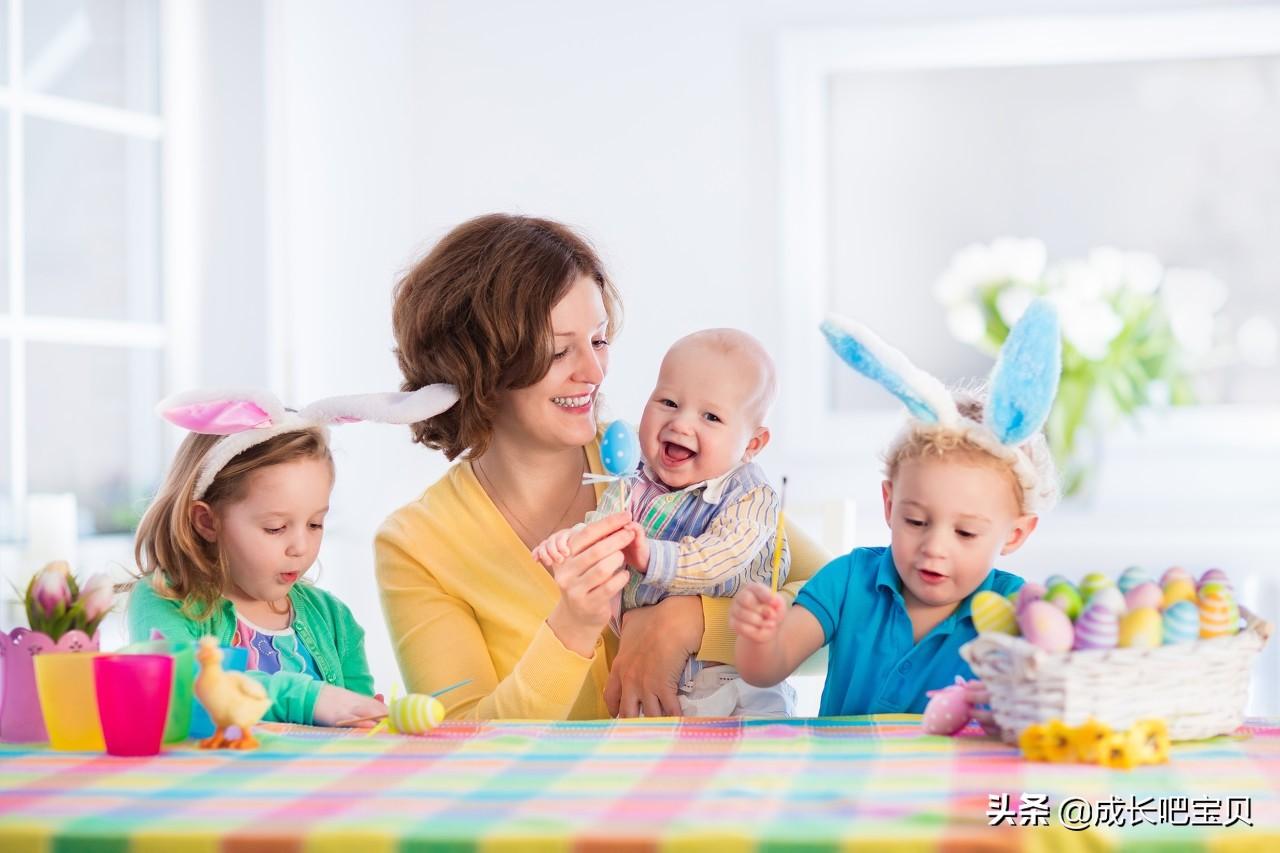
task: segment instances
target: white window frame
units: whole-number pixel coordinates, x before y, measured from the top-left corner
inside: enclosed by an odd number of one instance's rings
[[[159,3],[161,110],[158,115],[30,91],[24,87],[23,25],[24,6],[33,0],[7,0],[7,76],[0,88],[0,102],[8,121],[7,265],[9,288],[8,306],[0,306],[0,339],[9,349],[9,399],[5,400],[10,433],[7,464],[17,540],[26,538],[26,506],[29,493],[27,407],[27,347],[33,343],[109,346],[160,353],[164,387],[189,387],[194,376],[198,344],[196,314],[199,264],[196,125],[199,32],[195,4],[163,0]],[[161,169],[161,202],[159,243],[163,316],[157,323],[30,315],[26,308],[26,236],[24,212],[25,126],[28,116],[160,143]]]
[[[828,309],[830,208],[829,188],[829,79],[841,73],[1014,67],[1210,58],[1280,56],[1280,8],[1241,9],[1104,16],[994,18],[920,26],[786,31],[779,37],[777,79],[779,125],[780,223],[783,345],[780,369],[784,401],[778,410],[783,421],[779,434],[793,459],[816,463],[876,454],[901,418],[895,409],[856,414],[835,411],[831,405],[833,360],[817,328]],[[1168,444],[1170,451],[1221,444],[1223,423],[1250,448],[1280,446],[1274,430],[1280,419],[1280,407],[1234,405],[1175,408],[1162,418],[1161,431],[1142,440]]]

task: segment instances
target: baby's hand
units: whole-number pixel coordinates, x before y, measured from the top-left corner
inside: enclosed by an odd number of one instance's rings
[[[990,700],[988,688],[981,680],[976,679],[965,682],[964,686],[966,699],[972,707],[972,716],[981,726],[987,735],[999,739],[1002,735],[1002,729],[996,721],[993,713],[988,707]]]
[[[385,717],[388,712],[387,705],[376,699],[342,688],[331,685],[324,685],[320,692],[313,710],[313,723],[322,726],[334,726],[347,725],[364,728],[371,728],[377,724],[378,718]]]
[[[552,569],[573,555],[570,545],[570,539],[579,527],[577,526],[555,532],[535,548],[532,553],[534,558],[548,569]]]
[[[646,573],[650,557],[650,549],[647,536],[643,527],[634,521],[626,526],[635,533],[635,538],[632,543],[624,548],[622,552],[626,563],[640,573]]]
[[[752,642],[763,643],[771,641],[777,634],[786,610],[786,605],[783,597],[761,583],[753,582],[744,587],[733,600],[729,614],[729,626],[740,636]]]

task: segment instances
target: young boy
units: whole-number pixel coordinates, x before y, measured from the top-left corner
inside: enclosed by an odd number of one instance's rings
[[[624,553],[633,577],[621,596],[620,610],[652,604],[671,594],[733,597],[747,580],[769,584],[780,499],[752,459],[768,444],[770,433],[764,422],[777,392],[774,363],[757,340],[732,328],[697,332],[677,341],[663,358],[657,382],[644,410],[638,432],[643,460],[637,476],[625,482],[627,506],[622,506],[623,485],[611,484],[593,517],[629,510],[638,536]],[[794,710],[794,693],[787,684],[761,689],[742,682],[733,666],[689,659],[678,691],[685,716],[788,716]],[[534,550],[534,557],[550,568],[569,555],[569,529],[552,535]],[[779,583],[785,580],[790,556],[783,545]]]
[[[745,681],[762,687],[782,680],[819,647],[830,644],[828,671],[820,708],[821,716],[901,712],[922,713],[928,690],[953,684],[956,675],[973,677],[958,648],[976,636],[970,613],[971,597],[981,589],[1004,595],[1022,586],[1022,578],[990,568],[994,559],[1020,549],[1037,525],[1038,514],[1056,499],[1056,476],[1041,427],[1056,388],[1060,362],[1056,315],[1039,303],[1010,335],[984,408],[980,395],[951,394],[860,325],[846,321],[824,327],[835,348],[856,368],[884,384],[917,414],[888,448],[882,497],[892,542],[888,548],[859,548],[827,565],[805,585],[788,612],[782,599],[763,585],[752,584],[736,596],[729,619],[737,635],[736,664]]]

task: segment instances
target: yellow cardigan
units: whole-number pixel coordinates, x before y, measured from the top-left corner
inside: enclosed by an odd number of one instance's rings
[[[471,682],[443,697],[451,719],[593,719],[609,717],[604,698],[608,670],[617,648],[617,638],[607,629],[591,659],[565,648],[545,622],[560,595],[549,573],[536,561],[480,485],[468,460],[453,466],[418,499],[394,512],[382,525],[375,539],[376,573],[383,609],[407,690],[427,694],[468,678]],[[698,656],[706,660],[733,661],[734,636],[726,623],[730,598],[703,598],[705,632]],[[827,561],[826,554],[792,526],[788,533],[793,559],[786,591],[790,596]],[[602,474],[598,442],[587,446],[589,470]]]

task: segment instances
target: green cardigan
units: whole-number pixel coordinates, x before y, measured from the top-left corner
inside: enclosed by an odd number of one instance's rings
[[[303,673],[248,673],[265,687],[273,703],[264,719],[311,725],[317,696],[326,683],[366,695],[373,695],[373,681],[364,650],[364,632],[356,622],[348,607],[331,594],[308,584],[297,583],[289,593],[294,616],[292,627],[314,660],[323,682]],[[210,618],[200,623],[182,615],[179,601],[159,597],[145,577],[133,586],[128,599],[128,625],[131,642],[148,641],[153,630],[159,630],[167,640],[196,640],[207,635],[216,637],[221,645],[229,646],[237,626],[232,602],[223,598]]]

